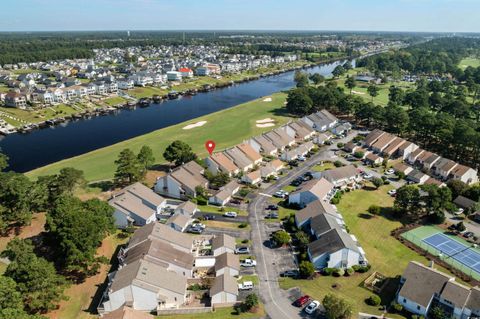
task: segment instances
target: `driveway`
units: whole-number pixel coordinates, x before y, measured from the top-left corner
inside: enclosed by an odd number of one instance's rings
[[[246,216],[238,216],[234,218],[226,217],[219,213],[199,212],[198,212],[193,215],[193,218],[198,218],[207,215],[211,215],[215,216],[215,221],[230,222],[245,223],[248,221],[248,217]]]
[[[445,215],[447,219],[448,222],[455,224],[462,221],[464,223],[466,230],[474,233],[476,237],[480,237],[480,223],[470,220],[466,218],[462,219],[463,218],[459,217],[447,212]]]

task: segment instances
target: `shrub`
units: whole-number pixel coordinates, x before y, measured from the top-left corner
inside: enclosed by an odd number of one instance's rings
[[[339,204],[340,200],[339,198],[335,197],[331,199],[331,204],[335,204],[333,205]]]
[[[351,268],[347,268],[345,272],[346,277],[347,276],[350,276],[354,274],[355,271]]]
[[[337,268],[333,271],[333,275],[336,277],[340,277],[344,275],[345,273],[345,271],[343,269]]]
[[[339,142],[338,144],[337,142],[337,147],[340,149],[344,147],[344,143]]]
[[[207,199],[202,197],[197,197],[196,200],[197,204],[200,205],[207,205]]]
[[[342,167],[343,165],[341,161],[338,160],[334,162],[334,166],[337,167]]]
[[[306,278],[308,278],[312,276],[315,272],[315,268],[313,264],[309,261],[302,261],[299,266],[299,271],[302,276]]]
[[[366,299],[365,302],[369,305],[373,306],[377,306],[380,305],[381,301],[381,298],[377,295],[372,295]]]
[[[246,223],[241,223],[241,225],[240,223],[238,227],[241,228],[245,228],[249,225]]]
[[[398,303],[394,303],[392,306],[395,311],[397,312],[401,312],[403,310],[403,306],[402,305]]]
[[[324,268],[322,272],[323,275],[327,276],[331,276],[335,270],[335,268]]]
[[[373,215],[379,215],[381,212],[381,207],[377,205],[372,205],[368,208],[368,212]]]
[[[362,159],[365,155],[365,153],[361,151],[358,151],[354,152],[353,156],[358,159]]]
[[[244,244],[245,244],[249,243],[249,239],[244,239],[240,242]]]
[[[364,266],[358,265],[354,265],[352,268],[355,272],[362,273],[368,272],[369,271],[371,266],[370,265]]]

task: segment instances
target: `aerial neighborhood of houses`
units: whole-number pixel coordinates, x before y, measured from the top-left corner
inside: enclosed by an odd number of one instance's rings
[[[242,280],[245,270],[256,266],[256,260],[239,258],[239,254],[250,253],[248,246],[241,245],[235,238],[224,233],[209,233],[198,219],[204,213],[194,199],[200,195],[206,198],[205,204],[229,209],[236,201],[242,189],[273,182],[287,171],[287,167],[303,161],[315,154],[320,146],[334,139],[345,138],[353,128],[349,123],[338,119],[326,110],[322,110],[245,140],[239,144],[213,153],[202,161],[190,161],[157,178],[153,190],[138,182],[112,194],[109,203],[113,207],[116,227],[125,229],[135,226],[136,230],[126,246],[118,253],[119,268],[108,276],[109,284],[98,307],[99,313],[106,318],[115,314],[135,311],[168,314],[182,313],[185,309],[196,312],[209,311],[215,308],[234,305],[242,300],[242,291],[257,289],[251,281]],[[327,269],[349,270],[369,267],[368,256],[355,235],[349,231],[341,214],[332,200],[337,193],[359,189],[368,177],[357,165],[347,164],[325,170],[309,172],[306,180],[290,194],[282,190],[272,196],[283,198],[288,206],[297,209],[294,218],[295,227],[309,235],[310,241],[306,249],[307,257],[317,272]],[[380,130],[373,130],[354,142],[348,142],[342,148],[349,156],[353,154],[366,165],[377,166],[389,158],[398,161],[392,169],[402,173],[409,182],[418,184],[429,183],[441,186],[451,178],[469,184],[478,182],[477,171],[422,149],[414,143]],[[478,312],[479,289],[463,287],[451,277],[416,262],[411,262],[402,277],[396,298],[409,312],[424,316],[433,303],[453,306],[455,317],[460,319]],[[231,181],[220,187],[213,187],[206,176],[219,174],[229,176]],[[204,287],[203,295],[209,301],[203,304],[192,289],[192,285]],[[224,218],[237,218],[237,212],[224,212]],[[458,198],[459,205],[469,205],[468,199]],[[461,299],[455,291],[460,291]]]

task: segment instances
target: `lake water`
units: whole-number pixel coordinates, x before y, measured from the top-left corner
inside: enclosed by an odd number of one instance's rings
[[[118,113],[70,122],[65,126],[59,126],[37,130],[27,134],[14,134],[4,137],[0,136],[0,150],[9,156],[10,169],[20,172],[25,172],[64,159],[78,155],[141,135],[172,125],[224,109],[283,90],[291,88],[294,84],[292,71],[212,91],[178,99],[165,101],[159,104],[154,104],[146,108],[137,108],[133,110],[122,110]],[[319,73],[327,77],[338,64],[345,61],[341,61],[317,66],[304,70],[310,73]]]

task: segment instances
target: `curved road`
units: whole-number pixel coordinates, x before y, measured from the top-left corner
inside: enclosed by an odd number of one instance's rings
[[[300,166],[292,170],[285,176],[281,178],[278,182],[263,190],[251,200],[248,208],[249,212],[249,221],[252,228],[251,232],[253,244],[253,248],[257,261],[257,272],[260,280],[259,289],[259,293],[265,305],[266,311],[269,316],[274,319],[293,318],[301,318],[305,316],[301,308],[294,307],[286,292],[280,288],[278,282],[279,275],[275,262],[278,256],[276,250],[268,247],[269,239],[270,235],[265,227],[262,214],[265,202],[270,198],[269,196],[284,187],[290,184],[291,181],[307,172],[321,160],[331,160],[337,158],[332,150],[337,147],[332,145],[322,149],[316,154],[310,158]],[[353,136],[351,135],[341,140],[336,140],[334,144],[338,142],[345,142]]]

